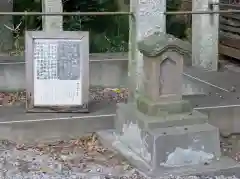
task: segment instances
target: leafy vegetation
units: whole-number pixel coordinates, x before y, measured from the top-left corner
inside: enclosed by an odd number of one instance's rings
[[[64,30],[78,31],[79,30],[85,30],[90,32],[90,52],[120,52],[128,50],[129,26],[129,18],[126,14],[121,16],[64,16]],[[90,12],[94,12],[119,11],[118,5],[116,0],[63,0],[63,4],[64,10],[69,12],[73,11]],[[41,30],[41,17],[35,16],[30,16],[26,17],[14,17],[14,23],[16,27],[20,22],[23,22],[18,31],[15,31],[15,38],[19,41],[23,41],[22,37],[25,29],[32,30]],[[186,25],[182,23],[174,16],[167,16],[167,32],[172,34],[180,38],[185,38]],[[25,0],[16,0],[14,6],[14,11],[41,11],[41,1]],[[168,0],[167,10],[178,10],[181,0]]]
[[[127,51],[128,47],[128,16],[83,16],[82,17],[74,16],[70,17],[70,16],[64,18],[64,29],[69,30],[86,30],[90,32],[90,50],[93,52],[104,52]],[[64,10],[67,11],[95,12],[103,12],[110,11],[114,12],[118,11],[118,7],[116,1],[112,0],[98,1],[100,0],[81,0],[83,1],[75,0],[71,0],[64,3]]]
[[[184,38],[185,39],[187,35],[186,33],[187,25],[184,21],[180,20],[176,15],[167,15],[166,26],[167,33],[173,34],[175,36],[182,39]],[[175,11],[179,10],[179,9],[181,5],[181,0],[167,0],[167,11]]]

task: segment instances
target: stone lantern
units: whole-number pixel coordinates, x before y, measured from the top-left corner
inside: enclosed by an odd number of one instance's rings
[[[142,171],[145,171],[154,178],[158,178],[172,175],[176,176],[189,175],[189,171],[195,173],[199,173],[199,168],[203,168],[210,171],[217,166],[224,166],[225,160],[220,159],[221,155],[219,132],[215,126],[208,124],[208,116],[198,111],[192,109],[188,102],[182,99],[182,86],[183,56],[191,54],[191,45],[167,34],[156,33],[139,42],[139,49],[143,56],[143,70],[144,74],[142,80],[143,87],[137,95],[136,102],[122,103],[117,104],[116,116],[114,123],[116,129],[115,133],[111,130],[107,132],[100,133],[100,138],[107,140],[102,143],[106,142],[113,144],[114,148],[126,157],[134,165]],[[234,162],[229,165],[235,165]],[[111,140],[112,138],[117,140]]]
[[[182,83],[183,61],[183,57],[191,53],[191,45],[187,42],[185,42],[172,36],[168,34],[156,33],[146,38],[138,44],[140,52],[143,54],[143,76],[142,80],[143,87],[137,100],[137,105],[139,110],[144,113],[153,116],[158,115],[159,111],[167,113],[172,113],[185,112],[191,110],[191,109],[187,101],[182,100]]]

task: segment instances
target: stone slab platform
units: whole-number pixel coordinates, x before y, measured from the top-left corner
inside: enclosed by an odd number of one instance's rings
[[[240,92],[240,83],[238,79],[239,77],[240,72],[236,72],[228,70],[224,70],[216,72],[217,71],[206,71],[202,69],[195,67],[187,68],[186,66],[184,69],[184,76],[192,77],[191,78],[197,80],[195,81],[200,81],[204,83],[219,89],[223,89],[221,90],[230,92],[233,91]]]
[[[18,106],[0,107],[0,137],[3,138],[19,142],[32,142],[48,140],[65,139],[70,138],[77,137],[100,130],[108,129],[112,129],[114,126],[114,122],[113,124],[116,108],[116,104],[112,104],[101,102],[92,107],[92,112],[90,113],[38,113],[25,113],[25,106]]]
[[[182,97],[186,100],[189,100],[194,109],[203,109],[210,108],[227,107],[236,106],[240,106],[240,93],[238,92],[221,92],[223,93],[218,93],[206,95],[198,96],[199,95],[186,96]]]
[[[190,67],[192,68],[185,67],[184,70],[183,76],[187,78],[191,82],[195,84],[195,88],[199,88],[199,89],[203,88],[202,91],[204,91],[205,95],[201,95],[184,96],[183,98],[190,101],[194,109],[195,108],[212,108],[218,106],[228,106],[239,105],[240,107],[240,83],[239,79],[240,73],[240,67],[238,72],[236,72],[226,69],[221,69],[223,70],[217,72],[213,71],[205,71],[201,69],[194,67]]]
[[[120,141],[119,141],[117,136],[114,130],[108,130],[104,131],[100,131],[97,133],[103,145],[111,149],[120,153],[134,166],[147,175],[153,178],[166,177],[170,175],[173,176],[179,176],[196,175],[217,176],[221,175],[230,176],[235,175],[240,178],[240,166],[238,163],[231,159],[227,157],[222,157],[218,160],[214,160],[213,162],[208,165],[196,165],[185,167],[176,167],[171,168],[167,167],[163,167],[157,170],[158,171],[151,170],[151,168],[148,163],[147,163],[127,146]]]
[[[195,110],[191,112],[189,112],[177,114],[166,115],[154,117],[155,116],[147,116],[137,110],[137,106],[132,103],[124,104],[125,103],[120,103],[117,105],[117,109],[115,121],[115,130],[116,128],[119,133],[121,133],[124,126],[130,124],[131,122],[139,125],[141,129],[150,130],[158,128],[163,128],[175,126],[179,126],[197,124],[202,124],[207,122],[208,120],[208,116],[201,113]]]
[[[204,109],[198,110],[209,116],[209,123],[219,128],[220,131],[222,135],[227,136],[232,134],[236,134],[239,135],[240,133],[240,106],[234,106],[230,107],[215,108],[209,109]]]

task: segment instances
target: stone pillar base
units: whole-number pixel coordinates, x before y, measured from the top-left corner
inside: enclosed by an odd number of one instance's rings
[[[129,125],[130,123],[137,124],[138,124],[142,131],[143,130],[151,130],[160,128],[164,128],[176,126],[180,126],[198,124],[203,124],[208,122],[208,116],[201,113],[197,111],[186,112],[174,114],[154,116],[148,116],[138,110],[136,105],[134,103],[130,103],[126,104],[120,103],[117,107],[116,115],[114,123],[115,127],[116,130],[117,128],[118,133],[121,133],[123,128],[124,128],[124,125]]]
[[[151,165],[149,165],[146,161],[142,159],[142,157],[132,150],[124,143],[119,140],[119,135],[115,133],[115,130],[106,130],[97,132],[98,137],[103,145],[108,148],[118,152],[125,157],[128,161],[145,175],[151,178],[160,178],[165,177],[169,178],[169,176],[183,177],[188,175],[193,176],[197,175],[202,176],[216,177],[217,176],[232,176],[237,174],[240,168],[240,165],[232,159],[228,157],[220,157],[219,160],[214,160],[210,163],[206,165],[207,164],[200,164],[182,167],[163,167],[159,166],[158,169],[153,169]]]
[[[189,102],[185,100],[173,101],[161,102],[163,103],[158,102],[154,102],[147,98],[143,96],[139,96],[137,99],[137,109],[141,112],[149,116],[160,116],[164,115],[181,113],[190,112],[192,111],[192,108]]]
[[[115,121],[116,134],[121,142],[135,153],[153,170],[157,170],[162,167],[161,164],[164,164],[167,160],[170,154],[174,152],[178,148],[184,150],[192,148],[194,151],[203,152],[213,157],[212,159],[218,158],[221,156],[220,147],[219,132],[217,128],[207,123],[208,117],[197,111],[172,113],[167,115],[149,116],[139,111],[137,105],[129,103],[131,104],[118,104]]]

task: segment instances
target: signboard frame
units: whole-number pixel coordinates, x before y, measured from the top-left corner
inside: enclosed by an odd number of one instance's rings
[[[26,111],[29,112],[61,112],[65,113],[74,112],[88,112],[89,96],[89,32],[85,31],[62,31],[58,32],[54,31],[47,32],[43,31],[25,31],[25,59],[26,63],[25,65],[26,71],[25,76],[26,74]],[[81,40],[81,48],[80,53],[84,53],[79,58],[83,57],[80,59],[81,79],[81,89],[82,101],[79,102],[79,105],[67,105],[61,106],[63,105],[51,106],[48,105],[44,106],[34,106],[34,81],[35,83],[34,74],[34,41],[35,39],[68,40]]]

